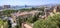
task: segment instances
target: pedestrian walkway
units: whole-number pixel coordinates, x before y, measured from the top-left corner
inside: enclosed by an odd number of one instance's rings
[[[30,25],[26,24],[24,24],[24,27],[27,28],[32,28]]]

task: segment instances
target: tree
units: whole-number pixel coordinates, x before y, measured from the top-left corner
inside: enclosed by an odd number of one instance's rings
[[[27,22],[31,23],[35,22],[33,21],[35,17],[33,16],[29,18],[28,17]]]
[[[18,9],[22,12],[25,11],[29,11],[28,12],[32,10],[33,9],[26,9],[22,8],[24,9]]]
[[[27,18],[27,20],[29,23],[33,23],[38,20],[40,13],[38,13],[33,16],[29,18]]]
[[[3,14],[0,14],[2,16],[3,15],[10,16],[11,13],[17,12],[17,10],[5,10],[0,12]]]
[[[12,28],[12,25],[10,20],[8,20],[8,28]]]
[[[23,18],[19,16],[18,18],[17,16],[17,27],[20,28],[22,27],[22,22],[23,24],[26,20],[26,18]]]

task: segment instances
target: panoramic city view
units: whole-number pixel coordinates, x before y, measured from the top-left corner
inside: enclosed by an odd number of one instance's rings
[[[60,28],[60,0],[0,0],[0,28]]]

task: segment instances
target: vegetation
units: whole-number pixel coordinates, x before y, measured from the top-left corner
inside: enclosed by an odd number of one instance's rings
[[[44,7],[42,7],[37,10],[39,10],[44,12]]]
[[[17,22],[18,26],[17,24],[16,28],[21,28],[21,24],[27,21],[29,23],[33,23],[38,20],[40,14],[41,15],[44,13],[37,13],[37,14],[29,18],[27,17],[28,18],[23,18],[19,17],[21,16],[17,17]],[[18,11],[16,10],[5,10],[0,12],[0,16],[11,16],[11,13],[14,13]],[[22,9],[18,10],[23,12],[24,11],[30,12],[28,11],[37,10],[34,8],[30,8],[32,9]],[[9,28],[11,28],[12,27],[10,21],[7,21],[8,27]],[[3,24],[6,20],[5,21],[1,21],[2,23],[0,24]],[[42,8],[41,8],[40,9],[44,9]],[[43,11],[45,10],[41,10]],[[28,16],[29,16],[29,15],[28,14]]]
[[[24,11],[31,11],[33,9],[18,9],[23,12]]]
[[[23,21],[24,23],[24,18],[23,20],[20,16],[18,17],[17,18],[17,27],[15,28],[21,28],[22,24]]]
[[[27,22],[32,23],[33,23],[38,20],[40,13],[37,14],[29,18],[27,18]]]
[[[60,14],[55,14],[54,16],[50,16],[46,19],[39,20],[35,22],[33,28],[60,28]]]
[[[1,11],[0,16],[4,15],[9,16],[10,16],[11,13],[17,12],[17,10],[3,10],[5,11]]]
[[[34,18],[36,17],[33,16],[29,18],[28,17],[27,22],[32,23],[34,22]]]
[[[18,11],[14,10],[4,10],[6,11],[1,11],[5,14],[10,14]]]
[[[4,21],[3,23],[3,20],[0,20],[0,25],[3,25]]]
[[[7,21],[1,20],[0,21],[0,28],[3,26],[4,28],[8,28],[8,24]]]

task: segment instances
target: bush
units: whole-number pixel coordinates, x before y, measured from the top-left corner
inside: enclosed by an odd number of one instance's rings
[[[33,16],[29,18],[28,17],[27,22],[31,23],[35,22],[33,21],[35,17]]]
[[[0,28],[1,28],[2,25],[4,28],[8,28],[8,24],[6,20],[1,20],[0,18]]]
[[[49,20],[53,22],[56,22],[59,27],[60,28],[60,14],[55,14],[55,15],[51,17],[51,16],[48,17],[48,21]]]
[[[33,28],[60,28],[60,14],[55,14],[54,16],[50,16],[46,19],[44,21],[44,19],[36,21],[34,24]]]
[[[38,13],[33,16],[27,19],[27,20],[29,23],[33,23],[38,20],[40,13]]]
[[[28,11],[28,12],[32,10],[33,9],[26,9],[22,8],[24,9],[18,9],[23,12],[24,11]]]
[[[56,22],[54,22],[47,20],[39,20],[35,22],[33,28],[58,28],[58,27]]]
[[[3,25],[4,21],[3,23],[3,20],[0,20],[0,25]]]
[[[5,10],[0,12],[0,16],[5,15],[10,16],[11,13],[14,13],[18,11],[16,10]]]

